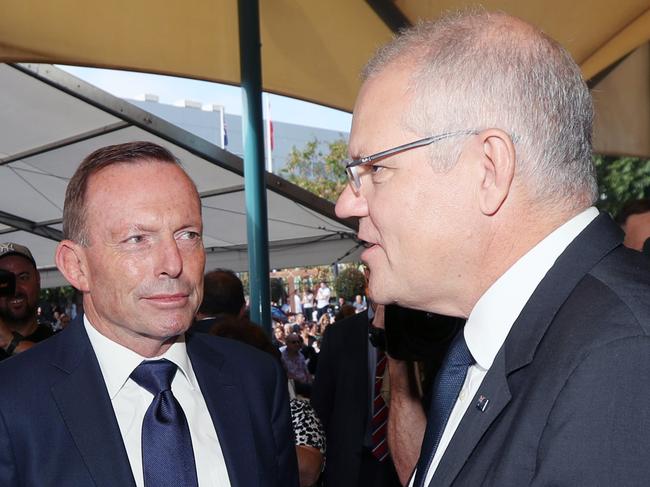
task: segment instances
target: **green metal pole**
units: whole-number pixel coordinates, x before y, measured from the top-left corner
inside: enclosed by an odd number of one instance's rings
[[[244,171],[248,250],[250,281],[250,317],[253,322],[260,324],[270,337],[271,331],[267,204],[266,199],[262,102],[261,50],[258,0],[238,0],[241,79],[243,106],[242,118],[244,157]]]

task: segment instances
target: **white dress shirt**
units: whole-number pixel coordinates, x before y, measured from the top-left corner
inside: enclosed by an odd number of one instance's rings
[[[182,407],[188,421],[195,459],[198,482],[201,487],[229,487],[230,483],[218,437],[187,353],[184,337],[180,337],[162,356],[148,359],[114,342],[98,332],[84,315],[84,324],[92,346],[97,357],[125,446],[137,487],[144,487],[141,445],[141,435],[144,416],[153,399],[153,395],[130,378],[132,371],[144,360],[154,360],[164,358],[177,365],[178,370],[172,382],[172,392]]]
[[[591,221],[598,216],[598,209],[591,207],[577,215],[552,232],[523,256],[488,288],[477,302],[470,314],[463,330],[466,343],[476,362],[468,371],[465,381],[449,418],[423,485],[429,484],[441,459],[466,411],[474,399],[483,380],[521,311],[539,284],[564,250]],[[413,486],[415,474],[408,485]]]

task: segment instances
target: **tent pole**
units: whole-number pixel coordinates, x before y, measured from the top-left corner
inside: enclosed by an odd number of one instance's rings
[[[258,0],[238,0],[241,83],[243,100],[242,115],[244,162],[245,200],[246,205],[250,295],[250,319],[254,322],[260,324],[269,336],[271,336],[270,290],[269,273],[267,201],[266,200],[262,103],[261,50]]]

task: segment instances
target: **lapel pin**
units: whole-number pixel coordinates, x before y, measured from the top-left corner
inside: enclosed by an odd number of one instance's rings
[[[489,403],[489,399],[483,395],[480,395],[477,401],[476,406],[481,412],[485,412],[487,408]]]

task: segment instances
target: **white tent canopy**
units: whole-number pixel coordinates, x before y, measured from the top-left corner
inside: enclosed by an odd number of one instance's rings
[[[82,159],[92,151],[102,146],[136,140],[149,140],[167,147],[179,158],[201,194],[204,224],[204,241],[207,252],[206,268],[224,267],[239,271],[248,270],[243,168],[243,160],[124,101],[110,95],[50,65],[0,65],[0,122],[3,128],[0,132],[0,242],[12,241],[28,246],[32,251],[41,272],[43,288],[68,284],[54,267],[54,250],[61,237],[62,209],[67,182]],[[358,260],[359,247],[354,238],[354,222],[337,220],[332,204],[272,174],[267,173],[267,191],[270,266],[280,268]]]

